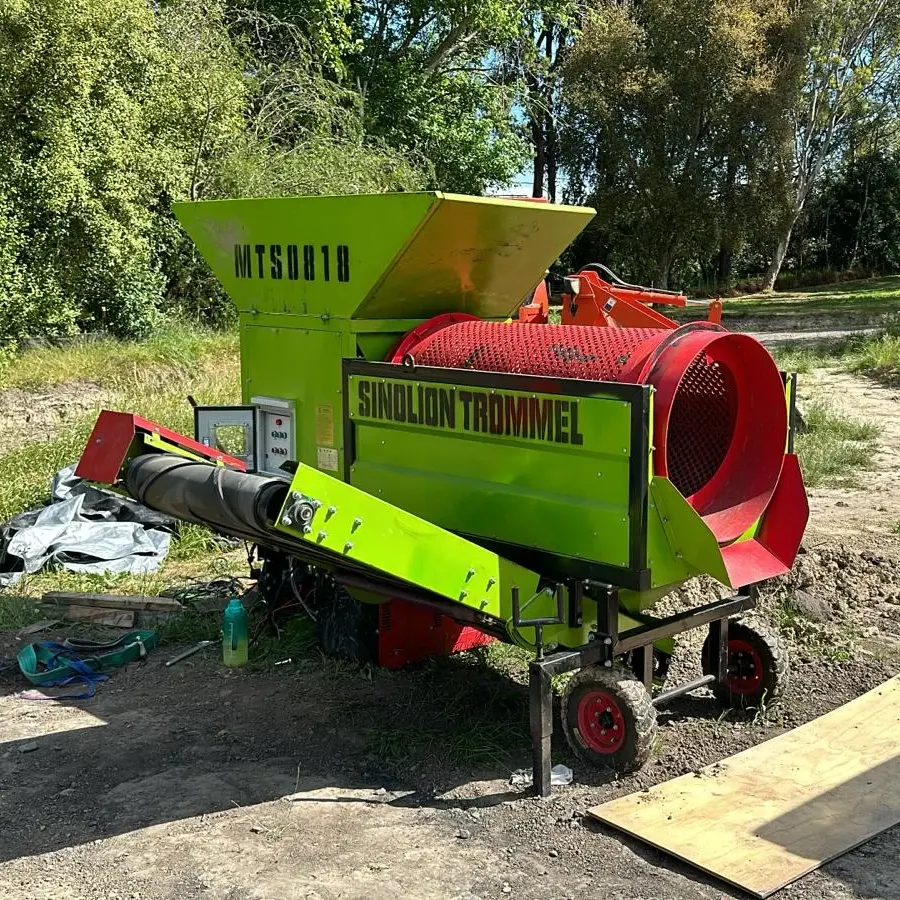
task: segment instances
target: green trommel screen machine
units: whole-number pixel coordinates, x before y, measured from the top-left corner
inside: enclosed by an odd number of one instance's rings
[[[324,652],[392,668],[501,639],[530,651],[530,700],[536,789],[549,793],[552,675],[573,671],[562,696],[562,727],[573,750],[586,761],[627,771],[643,764],[652,751],[657,705],[706,683],[721,702],[754,704],[777,695],[786,674],[786,656],[776,634],[741,617],[755,605],[754,585],[791,569],[808,518],[806,496],[793,446],[794,375],[783,373],[760,342],[708,320],[678,324],[657,310],[659,294],[631,285],[611,289],[596,264],[559,279],[546,273],[594,214],[590,209],[519,200],[424,193],[228,200],[177,204],[176,215],[239,310],[242,405],[195,408],[196,434],[189,438],[128,412],[102,411],[78,466],[81,478],[115,486],[152,508],[253,543],[260,591],[290,591],[313,615]],[[697,626],[708,629],[698,680],[672,687],[664,684],[676,634]],[[652,613],[657,601],[699,574],[725,586],[706,603],[666,617]],[[522,312],[538,295],[558,297],[566,320],[596,308],[589,324],[558,324]]]

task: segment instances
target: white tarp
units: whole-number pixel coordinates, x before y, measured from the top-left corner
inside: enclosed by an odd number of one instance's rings
[[[51,561],[70,571],[104,574],[109,573],[149,574],[157,570],[167,555],[172,537],[172,520],[109,492],[96,489],[75,477],[73,465],[60,471],[53,480],[51,504],[39,510],[17,516],[7,527],[8,539],[5,548],[4,571],[0,571],[0,586],[12,584],[24,574],[34,574]]]

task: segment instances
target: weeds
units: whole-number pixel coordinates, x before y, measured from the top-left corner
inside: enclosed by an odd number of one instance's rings
[[[238,357],[224,353],[223,347],[233,346],[233,338],[209,333],[207,344],[197,343],[200,339],[189,334],[180,350],[182,360],[189,349],[198,354],[188,366],[138,364],[139,354],[131,349],[142,345],[119,345],[128,363],[122,363],[116,353],[108,355],[103,375],[103,358],[79,356],[80,348],[32,351],[17,359],[6,378],[24,379],[35,364],[30,354],[37,354],[48,363],[48,375],[52,378],[60,373],[53,353],[67,358],[74,353],[83,373],[88,371],[118,386],[109,406],[133,412],[189,435],[193,430],[193,413],[186,397],[189,392],[202,403],[225,405],[236,402],[239,396]],[[48,441],[22,444],[0,458],[0,521],[46,500],[52,477],[58,470],[78,460],[95,421],[99,407],[66,423],[62,432]],[[155,359],[166,344],[161,343],[144,360]],[[94,354],[102,342],[85,346]]]
[[[880,428],[873,423],[857,421],[835,410],[832,405],[824,401],[815,401],[808,406],[804,412],[807,431],[796,437],[796,449],[800,459],[806,484],[810,487],[826,484],[853,486],[856,482],[856,472],[872,468]]]
[[[70,382],[88,381],[115,390],[129,391],[136,382],[144,381],[148,372],[179,369],[187,376],[203,357],[224,358],[237,355],[237,335],[233,332],[214,331],[187,323],[171,322],[158,329],[149,340],[138,342],[125,342],[107,338],[92,340],[81,339],[62,347],[50,346],[30,349],[9,360],[0,379],[0,390],[13,387],[32,389]]]

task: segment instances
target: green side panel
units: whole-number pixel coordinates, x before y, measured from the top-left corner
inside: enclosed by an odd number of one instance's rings
[[[512,587],[518,587],[524,603],[536,594],[538,582],[537,575],[427,521],[312,468],[300,465],[292,482],[292,492],[320,504],[311,521],[309,534],[281,521],[298,498],[289,496],[276,528],[295,538],[321,546],[335,553],[504,621],[510,615]]]
[[[488,389],[351,375],[348,382],[350,416],[355,425],[355,458],[350,469],[351,484],[448,529],[481,538],[492,539],[620,567],[629,567],[629,477],[632,404],[603,394],[580,397]],[[544,416],[543,431],[532,413]]]
[[[504,317],[532,290],[547,269],[594,215],[590,209],[432,193],[389,194],[228,200],[173,204],[176,215],[240,311],[349,318],[425,318],[440,312],[466,311],[484,318]]]
[[[343,403],[341,387],[343,355],[348,342],[355,347],[355,338],[347,332],[241,325],[242,396],[246,404],[256,395],[292,401],[295,407],[295,444],[298,461],[313,466],[319,465],[319,450],[336,450],[338,455],[333,473],[343,472]],[[331,463],[334,453],[323,456]]]
[[[656,476],[651,479],[648,525],[648,564],[651,571],[652,589],[674,586],[696,575],[707,574],[726,585],[730,584],[720,549],[714,535],[696,512],[667,478]],[[638,608],[646,608],[662,595],[655,589],[638,596]]]
[[[396,346],[402,335],[390,333],[368,333],[356,335],[357,344],[364,358],[371,361],[383,361],[391,349]]]

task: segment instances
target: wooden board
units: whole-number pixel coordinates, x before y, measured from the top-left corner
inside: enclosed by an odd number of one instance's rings
[[[88,622],[116,627],[129,628],[133,627],[135,618],[135,612],[130,610],[117,610],[106,608],[89,607],[70,604],[67,609],[66,616],[67,620]]]
[[[110,609],[120,609],[136,611],[176,612],[182,610],[182,604],[178,601],[171,598],[164,597],[137,595],[124,595],[54,591],[43,594],[43,602],[64,604],[73,603],[80,606],[86,606]]]
[[[588,814],[763,899],[794,880],[900,822],[900,679],[899,675],[857,699],[809,723],[702,770],[590,809]]]

